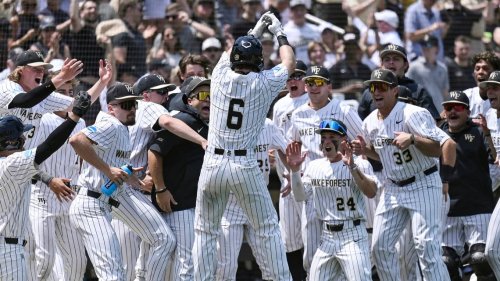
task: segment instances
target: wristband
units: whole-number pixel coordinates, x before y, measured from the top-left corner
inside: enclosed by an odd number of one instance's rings
[[[54,177],[42,171],[39,171],[39,174],[37,174],[39,180],[46,184],[48,186],[50,182]]]
[[[278,37],[277,35],[277,40],[279,44],[279,47],[286,45],[290,46],[289,42],[288,41],[286,36],[284,35],[279,35]]]
[[[157,189],[155,193],[157,194],[162,193],[168,190],[165,186],[163,189],[158,190]]]
[[[449,165],[441,165],[440,170],[440,175],[443,183],[445,182],[449,182],[450,179],[454,171],[454,167],[453,167]]]

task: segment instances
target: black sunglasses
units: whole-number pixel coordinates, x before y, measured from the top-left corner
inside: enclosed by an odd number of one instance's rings
[[[109,105],[115,106],[120,105],[121,109],[128,111],[129,111],[133,108],[136,108],[136,110],[138,106],[138,102],[135,100],[129,100],[120,103],[112,104]]]

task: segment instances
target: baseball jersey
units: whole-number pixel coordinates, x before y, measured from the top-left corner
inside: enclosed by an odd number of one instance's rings
[[[398,149],[396,146],[392,145],[395,136],[394,132],[405,132],[410,133],[430,139],[438,142],[442,145],[450,137],[437,127],[436,128],[435,121],[426,109],[414,105],[397,102],[389,115],[381,121],[378,117],[378,109],[372,112],[363,122],[363,131],[365,141],[373,147],[379,156],[384,168],[382,171],[385,177],[395,181],[402,181],[414,176],[419,173],[436,165],[436,158],[426,156],[413,145],[403,150]]]
[[[267,118],[265,121],[265,126],[260,135],[254,150],[257,160],[259,167],[263,174],[267,185],[269,182],[270,166],[269,159],[269,150],[280,150],[284,152],[286,151],[287,142],[286,141],[281,133],[273,123],[273,121]],[[276,151],[275,157],[278,158],[278,154]]]
[[[57,93],[52,93],[44,100],[31,108],[19,108],[9,109],[5,112],[0,111],[0,117],[8,114],[16,116],[21,119],[23,123],[31,124],[34,127],[29,131],[25,133],[26,141],[24,147],[28,149],[35,147],[33,140],[39,126],[42,115],[46,113],[57,111],[65,111],[70,107],[73,102],[73,98]],[[0,96],[4,96],[4,101],[0,101],[0,106],[5,109],[7,109],[9,104],[16,95],[22,93],[26,93],[20,85],[10,80],[6,80],[0,84]],[[8,103],[4,102],[8,99]]]
[[[143,167],[147,166],[147,146],[154,136],[155,132],[162,128],[155,126],[160,116],[165,114],[168,115],[168,111],[161,105],[151,102],[147,102],[138,100],[138,107],[136,113],[136,122],[133,126],[129,127],[130,140],[132,147],[130,162],[133,167]]]
[[[490,108],[487,112],[485,116],[487,122],[487,126],[490,131],[492,140],[497,154],[500,153],[500,120],[497,116],[497,110],[493,108]]]
[[[265,119],[271,103],[284,86],[288,77],[288,69],[282,64],[277,65],[270,70],[265,70],[257,73],[253,72],[243,75],[233,72],[230,67],[229,55],[224,53],[213,71],[212,77],[211,90],[210,122],[208,139],[209,147],[213,148],[234,149],[244,149],[252,151],[256,144],[259,135],[264,127]],[[252,157],[253,153],[246,155]]]
[[[293,98],[288,94],[276,102],[273,108],[273,121],[275,126],[281,130],[283,135],[285,136],[289,129],[291,125],[291,116],[293,111],[302,105],[309,101],[309,97],[307,93],[306,93],[298,97]]]
[[[307,104],[302,105],[293,112],[291,118],[291,127],[287,133],[287,139],[294,141],[298,141],[302,143],[302,150],[309,152],[303,166],[304,167],[311,161],[323,157],[323,153],[320,148],[321,139],[321,135],[316,133],[315,132],[322,120],[335,119],[341,121],[346,125],[348,138],[351,140],[362,134],[361,126],[362,122],[357,112],[348,106],[342,106],[338,100],[333,99],[325,106],[318,110],[314,110]]]
[[[71,184],[75,185],[77,182],[80,166],[79,157],[67,140],[62,146],[47,159],[39,165],[39,169],[52,176],[71,179]],[[35,146],[39,145],[41,143],[60,125],[66,120],[53,113],[48,113],[43,115],[36,135],[33,142]],[[54,199],[50,202],[59,202],[56,197],[56,196],[48,187],[48,186],[40,181],[37,181],[34,191],[38,194],[43,194],[47,198]],[[70,136],[74,135],[85,128],[85,121],[80,119]]]
[[[470,116],[472,118],[477,117],[479,114],[486,115],[487,112],[491,107],[490,103],[488,99],[484,100],[481,97],[479,93],[479,87],[473,87],[475,88],[471,88],[464,90],[464,92],[467,96],[469,98],[469,102]]]
[[[30,195],[31,178],[39,172],[34,161],[36,153],[36,149],[33,149],[15,153],[7,157],[0,158],[0,236],[16,238],[25,238],[26,226],[29,221],[28,215]]]
[[[93,147],[96,153],[104,162],[113,167],[119,167],[130,162],[131,146],[127,126],[123,125],[117,118],[101,111],[97,116],[95,124],[80,131],[87,136],[90,140],[94,142]],[[105,174],[85,161],[83,164],[82,171],[78,179],[78,185],[96,191],[100,192],[100,187],[108,180]]]
[[[302,177],[303,186],[308,197],[313,199],[313,204],[319,219],[326,221],[339,221],[361,219],[365,220],[366,216],[364,194],[357,186],[351,173],[348,166],[342,160],[332,163],[324,157],[310,162],[306,168]],[[363,160],[356,156],[355,162],[358,167],[367,177],[376,180],[371,166],[367,160]]]

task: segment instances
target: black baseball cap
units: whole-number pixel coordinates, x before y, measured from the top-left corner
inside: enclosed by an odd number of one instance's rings
[[[44,16],[40,21],[40,28],[41,30],[54,29],[55,31],[56,27],[55,18],[51,16]]]
[[[392,86],[396,86],[398,85],[398,81],[396,76],[392,71],[385,69],[376,69],[371,73],[371,77],[370,80],[365,81],[362,83],[366,86],[370,86],[371,83],[377,82],[384,83],[388,84]]]
[[[47,69],[51,69],[53,66],[52,64],[44,62],[44,57],[42,53],[38,51],[31,50],[27,50],[18,55],[15,62],[16,67],[22,66],[26,66],[37,67],[42,66]]]
[[[329,83],[330,81],[330,74],[328,70],[324,67],[322,66],[318,66],[315,65],[311,66],[307,69],[306,76],[303,78],[304,80],[310,78],[321,78],[327,80]]]
[[[210,86],[211,82],[211,80],[204,77],[196,76],[192,76],[188,78],[182,83],[182,84],[180,88],[182,93],[189,97],[190,94],[197,88],[204,85]]]
[[[121,102],[129,100],[135,100],[142,99],[142,96],[140,96],[134,95],[133,88],[130,84],[117,82],[108,89],[106,98],[107,104],[109,104],[113,101],[117,101]]]
[[[405,103],[416,104],[417,100],[413,98],[411,90],[407,87],[402,85],[399,85],[398,88],[398,100],[403,102]]]
[[[491,72],[489,77],[488,80],[481,82],[480,82],[478,86],[481,88],[485,88],[490,84],[495,84],[500,85],[500,71],[494,71],[492,72]]]
[[[149,74],[145,76],[144,76],[137,81],[134,85],[133,87],[133,91],[135,95],[141,95],[144,91],[153,90],[162,90],[171,91],[173,90],[177,87],[173,84],[166,83],[165,79],[161,76],[157,74]]]
[[[462,104],[467,106],[468,108],[469,106],[469,99],[466,94],[462,91],[453,91],[449,93],[447,97],[445,97],[445,101],[442,102],[442,105],[449,104]]]
[[[432,35],[425,35],[423,39],[419,41],[419,43],[421,46],[426,48],[437,47],[439,44],[438,38]]]
[[[307,68],[306,64],[302,61],[301,60],[297,60],[296,63],[295,69],[293,73],[300,72],[304,74],[306,74]]]
[[[386,55],[390,53],[394,53],[399,55],[403,57],[405,61],[407,61],[408,63],[407,53],[405,48],[401,46],[394,44],[390,43],[383,46],[381,51],[380,51],[379,55],[381,59]]]

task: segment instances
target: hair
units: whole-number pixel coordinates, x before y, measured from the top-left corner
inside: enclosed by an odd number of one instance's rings
[[[456,37],[454,41],[456,44],[456,42],[460,42],[466,44],[471,44],[471,39],[469,37],[462,35],[460,35]]]
[[[23,66],[18,66],[8,75],[8,79],[12,81],[13,82],[18,83],[21,77],[21,72],[23,68]]]
[[[184,56],[183,56],[179,62],[179,65],[180,73],[185,74],[186,68],[188,64],[199,65],[201,65],[205,71],[207,75],[210,73],[210,67],[211,63],[210,60],[203,55],[193,54],[188,54]]]
[[[121,18],[125,17],[126,13],[129,8],[138,4],[140,3],[136,0],[124,0],[120,2],[118,12],[119,17]]]
[[[316,41],[312,41],[308,43],[307,48],[307,53],[309,57],[314,48],[318,46],[322,48],[325,53],[327,53],[327,49],[323,42]]]
[[[84,0],[79,6],[79,11],[81,12],[84,8],[86,3],[91,2],[95,3],[96,5],[97,3],[96,1],[98,0]]]
[[[472,61],[473,65],[475,65],[481,60],[483,60],[490,64],[493,68],[493,70],[500,70],[500,58],[496,56],[496,54],[490,51],[486,51],[482,52],[473,56]]]

